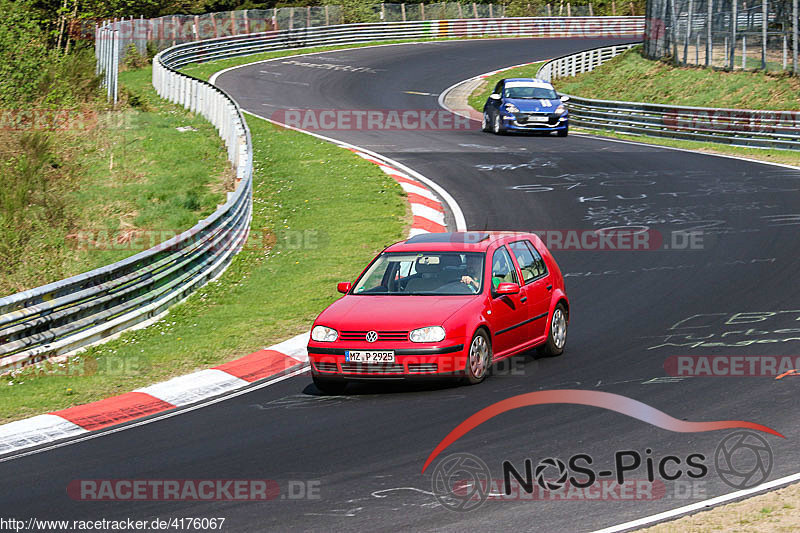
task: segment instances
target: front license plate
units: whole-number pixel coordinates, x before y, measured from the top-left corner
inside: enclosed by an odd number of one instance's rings
[[[345,350],[345,358],[347,362],[372,363],[395,363],[395,355],[393,351],[361,351]]]
[[[527,119],[528,122],[546,122],[548,121],[548,117],[542,116],[529,116]]]

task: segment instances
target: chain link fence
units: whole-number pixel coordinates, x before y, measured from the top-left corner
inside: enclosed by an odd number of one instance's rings
[[[798,74],[798,0],[649,0],[647,4],[644,52],[646,56],[654,59],[671,58],[675,63],[729,69],[758,69],[772,71],[791,71]]]

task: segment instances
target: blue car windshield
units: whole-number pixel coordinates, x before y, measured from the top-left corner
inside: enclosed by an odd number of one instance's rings
[[[505,88],[505,98],[518,99],[546,99],[555,100],[559,98],[555,90],[543,87],[523,86]]]

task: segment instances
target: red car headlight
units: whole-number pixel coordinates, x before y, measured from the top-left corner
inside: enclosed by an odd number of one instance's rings
[[[438,342],[444,340],[445,336],[445,331],[443,327],[439,326],[433,326],[429,327],[425,327],[416,329],[410,332],[409,339],[413,342],[421,343],[426,342]]]
[[[334,329],[327,327],[318,325],[313,328],[311,334],[312,340],[319,342],[333,342],[337,340],[338,336],[338,332]]]

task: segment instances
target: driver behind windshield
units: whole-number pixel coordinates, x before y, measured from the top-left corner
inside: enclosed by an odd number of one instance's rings
[[[510,87],[505,89],[505,97],[515,99],[547,99],[554,100],[559,98],[557,94],[554,90],[545,87],[523,86],[516,87]]]

